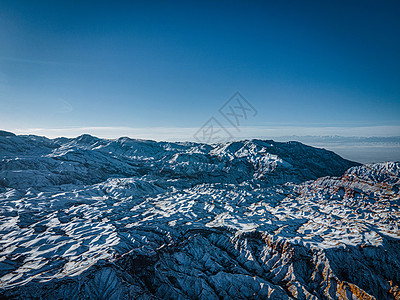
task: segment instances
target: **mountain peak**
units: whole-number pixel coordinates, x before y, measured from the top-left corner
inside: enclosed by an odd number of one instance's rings
[[[111,299],[140,298],[225,299],[268,298],[278,299],[333,298],[354,299],[353,293],[367,299],[386,299],[398,282],[400,254],[399,201],[400,163],[362,165],[344,159],[332,152],[295,142],[280,142],[256,140],[209,145],[193,143],[171,143],[128,139],[106,140],[85,134],[74,139],[48,139],[31,136],[0,139],[0,198],[2,255],[0,299],[49,299],[88,298]]]
[[[6,131],[0,130],[0,136],[6,137],[9,136],[16,136],[14,133]]]

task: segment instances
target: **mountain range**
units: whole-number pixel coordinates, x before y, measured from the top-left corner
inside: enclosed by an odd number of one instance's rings
[[[344,159],[333,152],[295,142],[277,142],[270,140],[246,140],[212,145],[187,142],[159,142],[126,138],[102,139],[88,135],[71,138],[50,139],[32,135],[24,136],[0,131],[0,297],[14,299],[303,299],[400,299],[400,162],[389,162],[365,165]]]

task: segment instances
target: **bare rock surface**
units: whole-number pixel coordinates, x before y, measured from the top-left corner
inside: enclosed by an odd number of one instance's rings
[[[345,160],[332,152],[307,146],[296,142],[281,143],[257,140],[211,145],[191,143],[170,143],[128,139],[106,140],[86,135],[73,139],[61,138],[52,140],[35,136],[15,136],[7,134],[0,137],[0,297],[14,299],[343,299],[400,299],[400,164],[396,162],[362,165]]]

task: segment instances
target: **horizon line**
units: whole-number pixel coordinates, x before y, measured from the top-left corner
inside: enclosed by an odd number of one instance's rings
[[[3,130],[11,132],[20,135],[33,135],[44,136],[51,139],[61,137],[73,138],[85,134],[107,139],[114,139],[122,137],[160,141],[196,141],[195,134],[199,129],[198,127],[138,127],[116,126],[78,126],[76,127],[50,128],[4,128]],[[223,129],[231,133],[231,140],[262,138],[305,137],[322,137],[369,138],[400,137],[400,126],[370,126],[344,127],[334,126],[317,127],[295,126],[254,126],[252,127],[231,128],[227,127]]]

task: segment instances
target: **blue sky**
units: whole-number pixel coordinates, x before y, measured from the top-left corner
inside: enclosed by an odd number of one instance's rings
[[[400,1],[278,1],[192,1],[172,2],[146,1],[142,3],[87,1],[0,1],[0,128],[20,133],[35,133],[50,136],[73,136],[87,132],[107,137],[127,135],[135,137],[158,139],[188,138],[212,116],[220,118],[218,110],[237,90],[257,109],[257,115],[244,121],[241,132],[235,134],[244,137],[301,134],[378,135],[400,135]]]

